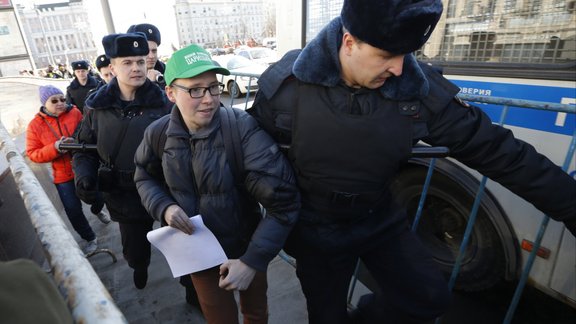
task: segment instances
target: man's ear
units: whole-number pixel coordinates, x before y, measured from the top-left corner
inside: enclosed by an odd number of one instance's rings
[[[110,70],[114,76],[116,75],[115,70],[115,66],[112,61],[114,59],[111,59],[111,63],[109,65]]]
[[[342,47],[344,50],[344,54],[349,55],[351,54],[351,52],[353,45],[357,42],[354,36],[347,32],[344,32],[342,38]]]
[[[176,100],[174,92],[174,88],[171,87],[167,85],[165,88],[165,92],[168,98],[171,102],[176,103]]]

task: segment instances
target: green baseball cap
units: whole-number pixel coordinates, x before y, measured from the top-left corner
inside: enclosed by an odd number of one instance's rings
[[[169,86],[175,79],[184,78],[191,78],[201,74],[207,71],[213,70],[219,74],[226,75],[230,74],[229,70],[220,66],[213,62],[209,53],[199,45],[193,44],[173,53],[167,63],[164,75],[166,83]]]

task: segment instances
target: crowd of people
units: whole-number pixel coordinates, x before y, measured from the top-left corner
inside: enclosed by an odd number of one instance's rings
[[[427,323],[447,311],[451,298],[446,279],[415,233],[408,228],[406,211],[395,203],[388,186],[401,165],[410,157],[410,147],[419,140],[435,146],[447,146],[454,158],[490,177],[525,199],[576,234],[576,182],[552,162],[502,127],[493,124],[481,110],[454,98],[459,90],[435,69],[417,61],[412,54],[428,40],[443,11],[441,0],[345,0],[339,17],[335,18],[303,49],[290,51],[261,75],[254,105],[247,111],[225,107],[219,100],[223,89],[216,75],[230,72],[214,63],[206,49],[193,44],[175,52],[165,65],[158,60],[157,50],[161,43],[160,31],[151,24],[134,24],[124,33],[106,35],[102,40],[105,53],[94,62],[102,79],[92,77],[88,61],[71,62],[73,79],[65,92],[51,86],[40,86],[40,110],[28,127],[26,152],[33,162],[52,164],[56,187],[74,230],[83,238],[88,255],[97,248],[97,239],[82,210],[81,201],[94,207],[93,212],[104,222],[115,221],[120,231],[123,257],[132,270],[134,287],[141,290],[147,286],[151,247],[146,236],[156,222],[194,236],[191,217],[199,214],[222,246],[228,258],[224,264],[180,277],[188,303],[200,308],[208,323],[238,323],[238,308],[233,292],[238,291],[244,323],[268,323],[266,267],[282,248],[297,259],[296,273],[306,298],[309,323]],[[347,293],[357,260],[362,260],[380,289],[362,297],[355,312],[347,312]],[[72,152],[60,148],[61,143],[97,144],[97,150]],[[48,78],[66,73],[59,67],[48,70]],[[417,109],[407,112],[399,107],[407,102]],[[105,205],[110,218],[102,212]]]

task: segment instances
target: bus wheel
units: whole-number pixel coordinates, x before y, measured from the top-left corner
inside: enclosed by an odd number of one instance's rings
[[[428,248],[437,263],[449,279],[458,254],[474,199],[475,193],[470,193],[457,183],[439,172],[435,172],[433,176],[417,230],[417,234]],[[505,257],[502,242],[495,228],[487,214],[487,209],[483,205],[479,210],[476,221],[461,263],[460,271],[454,289],[469,291],[476,291],[488,289],[504,278],[505,266]],[[425,168],[408,168],[397,177],[392,186],[393,191],[400,205],[406,207],[410,222],[414,220],[427,171]]]

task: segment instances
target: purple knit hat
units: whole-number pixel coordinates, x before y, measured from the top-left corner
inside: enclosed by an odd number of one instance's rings
[[[45,106],[46,103],[49,98],[54,95],[63,95],[63,92],[58,88],[54,86],[50,85],[45,85],[47,86],[40,86],[39,89],[39,95],[42,106]]]

